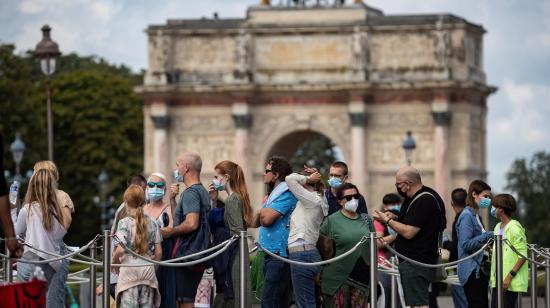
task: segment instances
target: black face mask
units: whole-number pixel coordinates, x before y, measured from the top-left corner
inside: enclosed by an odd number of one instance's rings
[[[401,190],[400,188],[396,187],[396,189],[398,193],[401,197],[406,198],[408,197],[406,193]]]

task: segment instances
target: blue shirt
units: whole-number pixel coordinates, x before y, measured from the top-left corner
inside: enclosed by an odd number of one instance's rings
[[[458,258],[461,259],[466,257],[476,252],[493,236],[493,231],[483,232],[482,226],[480,224],[477,219],[478,216],[472,207],[466,206],[464,210],[461,213],[456,224],[458,239]],[[475,271],[476,277],[479,277],[479,271],[482,263],[483,253],[481,253],[476,256],[467,260],[459,262],[457,270],[460,283],[463,285],[467,282],[471,274]]]
[[[298,200],[289,190],[284,192],[272,202],[268,205],[266,204],[262,205],[262,208],[268,207],[280,213],[282,216],[275,220],[272,225],[268,226],[269,227],[260,226],[259,233],[259,242],[262,247],[273,253],[277,253],[281,256],[286,257],[287,255],[286,249],[288,240],[290,225],[290,218]]]

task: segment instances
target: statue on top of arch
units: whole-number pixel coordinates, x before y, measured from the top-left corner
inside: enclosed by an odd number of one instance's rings
[[[278,0],[277,3],[273,3],[273,5],[281,7],[337,7],[346,5],[346,0]],[[270,5],[277,0],[270,1],[272,0],[261,0],[261,5]],[[364,2],[361,0],[353,0],[353,4],[361,4]]]

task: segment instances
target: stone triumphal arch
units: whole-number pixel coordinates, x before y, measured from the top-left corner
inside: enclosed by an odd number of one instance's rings
[[[259,205],[264,189],[262,178],[266,160],[275,148],[288,153],[311,134],[323,134],[340,147],[351,169],[351,178],[367,196],[369,207],[378,206],[384,193],[394,191],[394,172],[404,161],[402,144],[406,131],[411,130],[417,144],[412,163],[421,170],[425,182],[434,187],[448,200],[452,188],[466,185],[471,179],[486,176],[486,129],[487,97],[496,89],[487,85],[482,63],[484,28],[453,15],[387,15],[358,1],[353,4],[308,6],[309,1],[293,1],[270,5],[268,0],[250,8],[243,19],[208,18],[168,20],[164,25],[153,25],[148,27],[149,63],[144,82],[137,90],[145,98],[145,172],[173,170],[177,154],[185,150],[199,151],[203,158],[204,182],[209,180],[218,161],[228,159],[238,162],[245,170],[254,204]]]

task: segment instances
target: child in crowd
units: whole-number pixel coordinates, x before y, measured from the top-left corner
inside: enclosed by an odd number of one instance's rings
[[[499,194],[492,199],[491,215],[501,221],[494,227],[494,234],[502,234],[503,238],[507,243],[503,244],[503,267],[503,287],[504,291],[503,300],[503,308],[514,308],[521,292],[527,292],[528,284],[528,266],[523,266],[526,260],[514,252],[508,245],[512,245],[518,252],[525,256],[527,255],[527,242],[525,230],[519,222],[511,217],[516,210],[516,202],[513,196],[508,194]],[[496,296],[496,265],[495,256],[496,254],[495,245],[493,245],[493,252],[491,266],[491,286],[493,289],[492,296],[491,307],[497,307]]]
[[[128,216],[122,219],[118,223],[115,238],[117,241],[113,254],[113,264],[141,264],[146,262],[126,252],[122,244],[137,254],[157,260],[161,260],[162,254],[160,231],[156,223],[150,218],[143,213],[143,207],[145,203],[145,195],[144,191],[140,186],[132,184],[127,189],[124,194],[124,199],[126,210]],[[118,282],[116,288],[116,299],[117,307],[140,307],[147,308],[160,306],[160,295],[154,265],[148,266],[136,267],[114,267],[114,269],[119,271]]]

